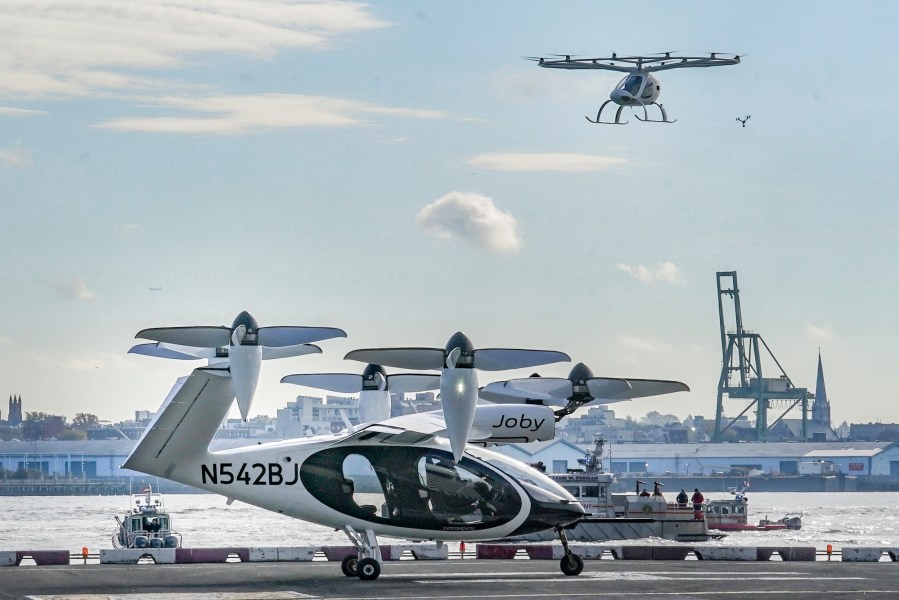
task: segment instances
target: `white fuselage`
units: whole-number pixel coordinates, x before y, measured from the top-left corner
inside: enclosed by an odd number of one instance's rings
[[[634,71],[624,77],[610,94],[610,99],[618,105],[631,107],[651,104],[657,101],[660,94],[660,85],[657,79],[650,74]]]

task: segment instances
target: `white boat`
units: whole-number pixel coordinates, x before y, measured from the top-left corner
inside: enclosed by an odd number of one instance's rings
[[[112,537],[113,546],[117,548],[181,548],[181,534],[173,530],[171,526],[171,518],[165,509],[162,494],[152,492],[151,486],[147,486],[141,492],[131,495],[131,506],[122,519],[115,517],[118,524],[117,530]]]
[[[547,475],[562,486],[578,500],[590,515],[565,530],[569,540],[585,542],[636,539],[654,537],[686,542],[707,541],[711,536],[702,510],[695,512],[691,504],[680,505],[666,501],[660,490],[661,484],[656,483],[654,493],[650,493],[645,489],[625,494],[612,494],[610,490],[615,476],[602,470],[602,450],[605,440],[601,436],[596,439],[593,451],[580,461],[584,466],[584,470],[572,472]],[[553,530],[525,536],[527,540],[552,540],[557,536]],[[637,481],[637,489],[644,483]]]

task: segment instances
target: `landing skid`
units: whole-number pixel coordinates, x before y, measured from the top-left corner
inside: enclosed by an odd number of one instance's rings
[[[666,112],[662,104],[653,101],[650,105],[654,105],[659,108],[662,116],[661,120],[650,119],[648,116],[648,113],[646,109],[646,105],[643,106],[644,110],[644,118],[641,118],[637,115],[634,116],[639,120],[643,122],[670,123],[676,122],[676,120],[669,120]]]
[[[653,102],[648,105],[644,104],[639,105],[643,108],[644,114],[642,118],[637,114],[633,115],[641,122],[667,123],[675,123],[677,120],[669,120],[663,105]],[[629,122],[620,120],[624,106],[619,106],[616,112],[614,121],[602,121],[601,116],[604,109],[613,100],[607,100],[601,106],[598,112],[595,120],[585,116],[590,123],[597,124],[603,124],[624,125]],[[650,119],[648,113],[647,106],[658,106],[662,119]]]
[[[588,121],[595,124],[609,124],[624,125],[628,123],[628,121],[620,122],[621,113],[622,113],[623,106],[621,106],[617,109],[614,122],[608,121],[602,121],[601,116],[603,109],[612,101],[607,99],[601,106],[597,114],[596,120],[593,120],[585,116]]]

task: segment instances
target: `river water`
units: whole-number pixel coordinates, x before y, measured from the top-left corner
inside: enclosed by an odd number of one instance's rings
[[[749,493],[749,518],[752,523],[764,517],[777,519],[788,513],[803,513],[801,531],[746,532],[732,533],[722,540],[708,543],[731,545],[810,545],[822,550],[830,543],[836,549],[846,545],[866,545],[899,546],[899,492],[847,493]],[[111,538],[116,526],[114,516],[123,516],[128,508],[130,496],[24,496],[20,497],[0,497],[0,550],[49,549],[67,549],[78,554],[84,546],[92,553],[112,547]],[[185,547],[256,546],[345,545],[349,543],[344,534],[329,528],[294,519],[238,502],[227,505],[224,497],[210,494],[173,494],[164,496],[166,507],[172,518],[174,529],[182,534]],[[655,539],[652,543],[675,543]]]

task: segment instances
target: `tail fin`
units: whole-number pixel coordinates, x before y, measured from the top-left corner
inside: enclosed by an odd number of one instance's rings
[[[122,467],[187,483],[196,478],[194,465],[207,455],[209,444],[230,408],[235,396],[230,374],[226,369],[196,368],[190,376],[179,378],[168,395],[155,419],[147,429],[136,447],[124,463]]]

